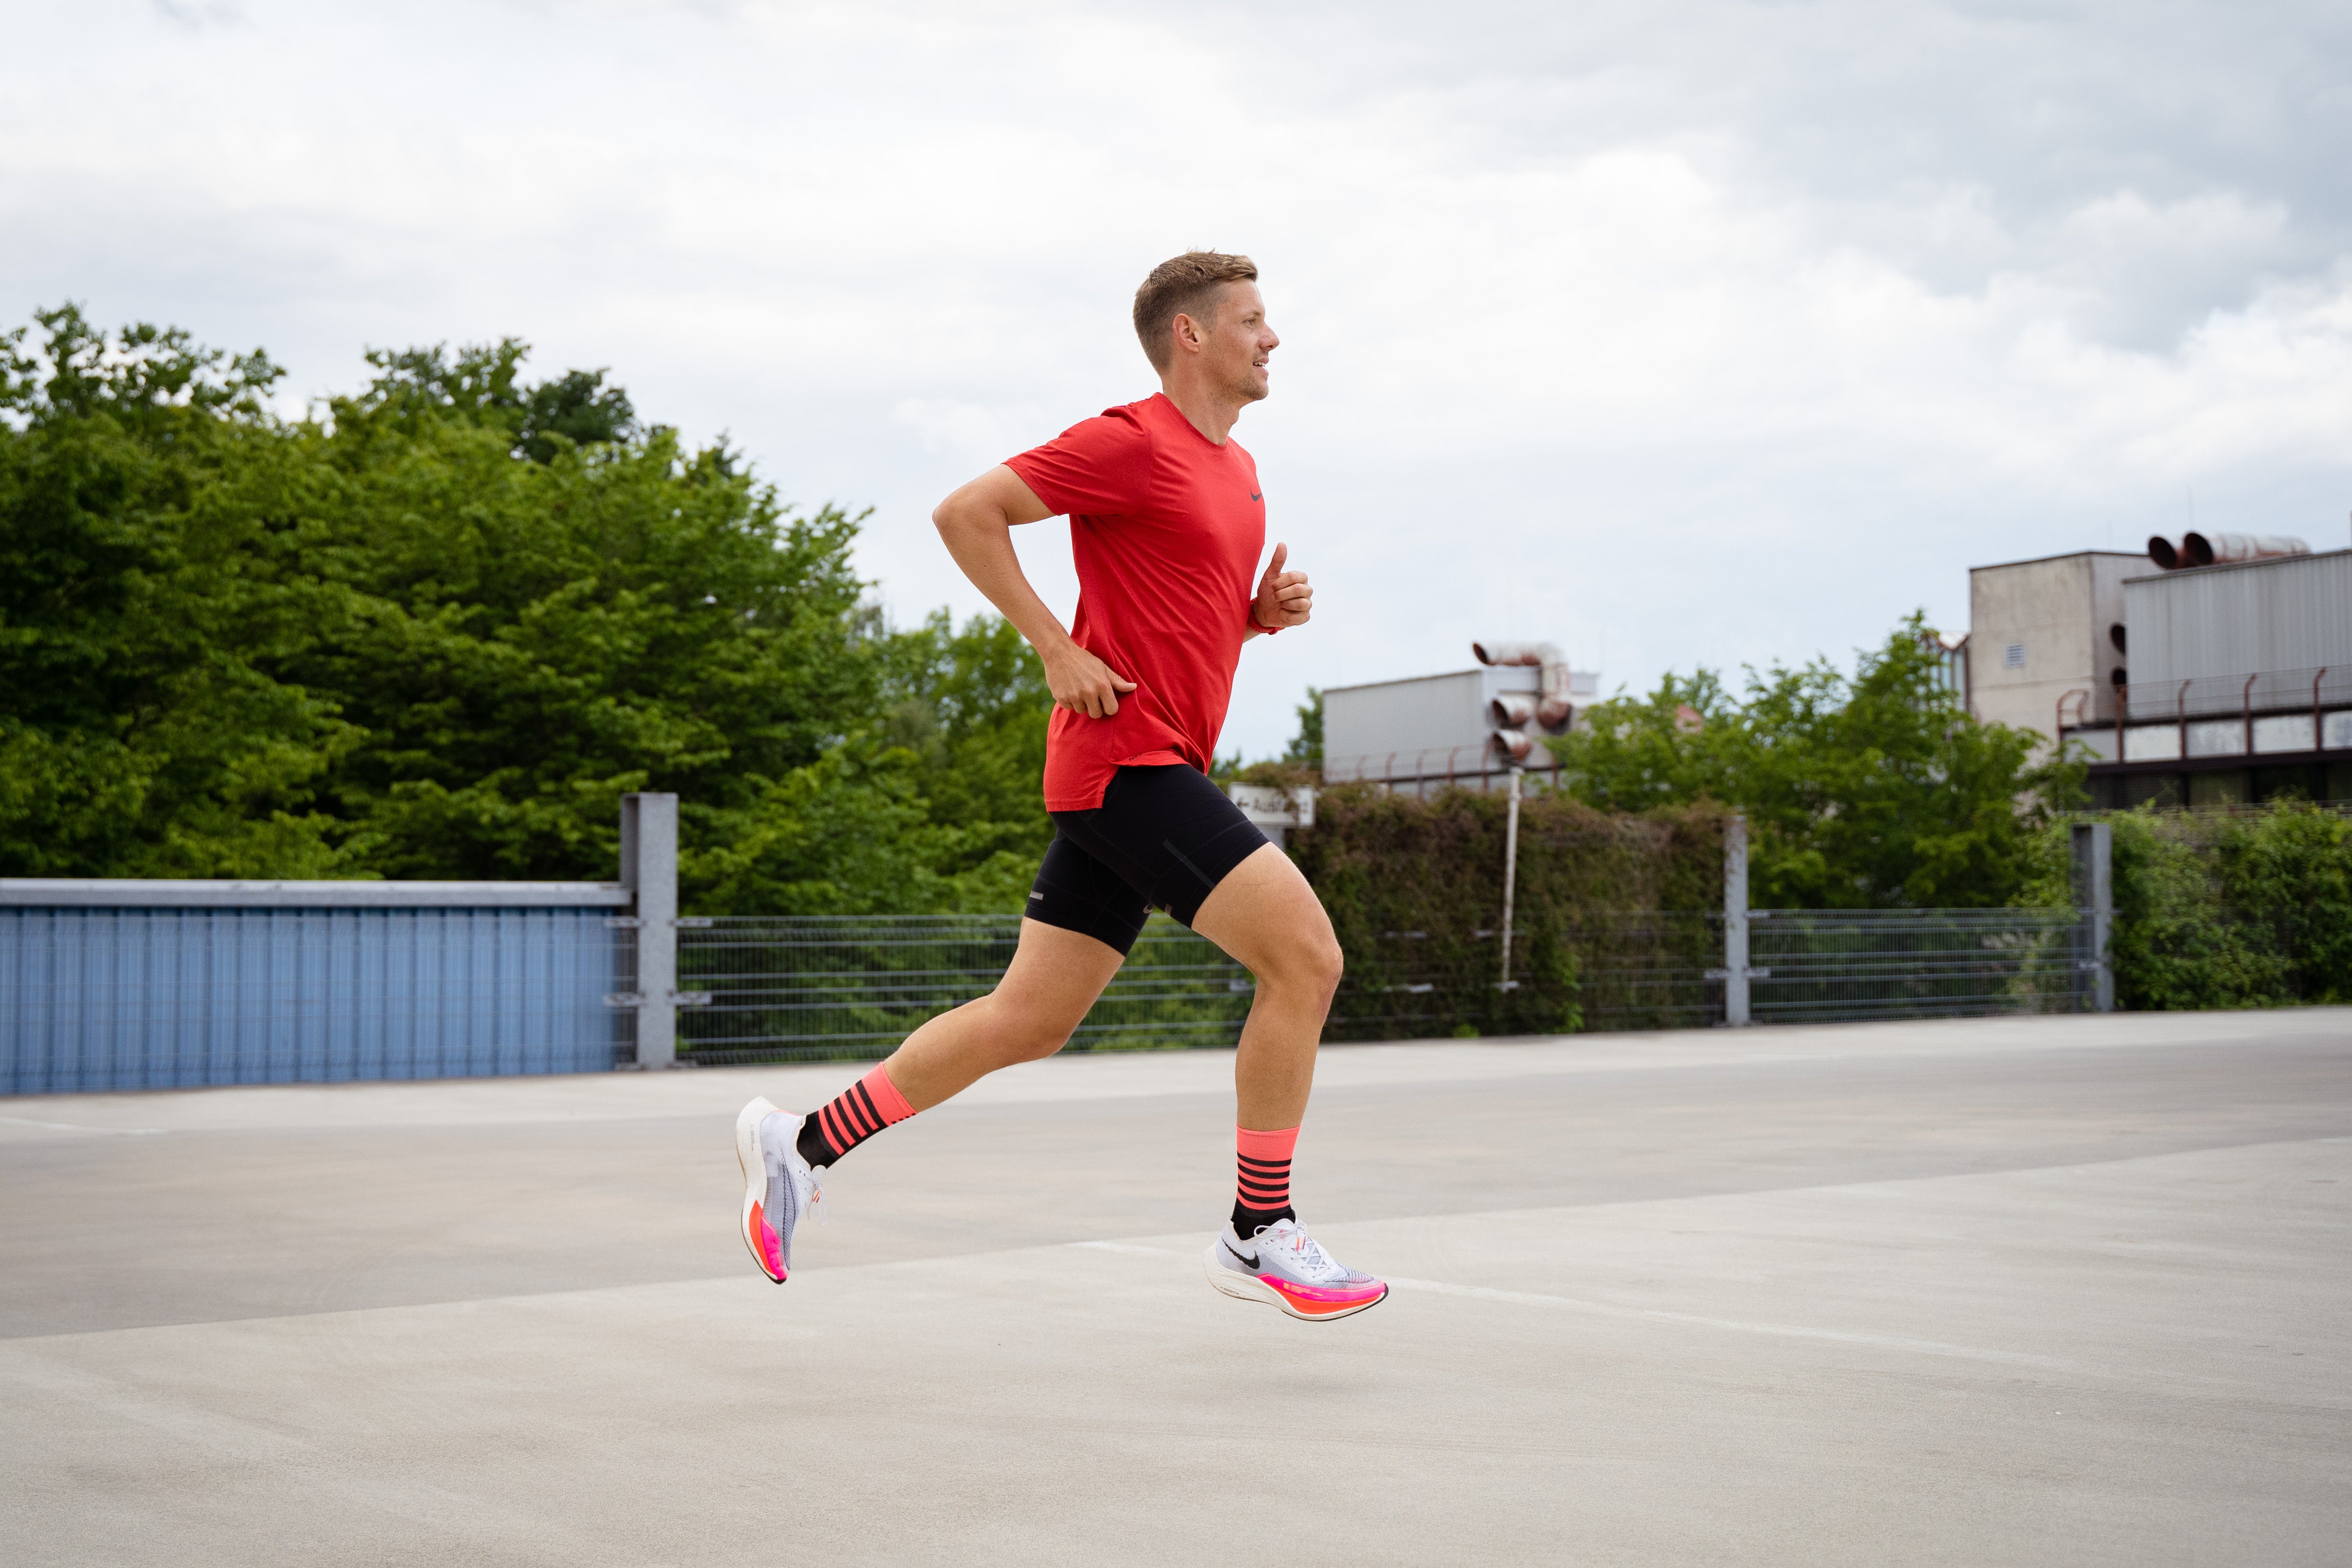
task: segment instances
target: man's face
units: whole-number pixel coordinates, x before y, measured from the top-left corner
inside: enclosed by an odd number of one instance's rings
[[[1202,368],[1212,384],[1244,403],[1265,398],[1269,390],[1268,359],[1280,340],[1267,323],[1265,305],[1255,282],[1242,281],[1221,285],[1208,320],[1194,323],[1202,343]]]

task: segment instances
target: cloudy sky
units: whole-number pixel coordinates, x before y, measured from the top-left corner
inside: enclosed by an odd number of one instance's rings
[[[1278,331],[1274,394],[1238,427],[1265,478],[1272,529],[1318,583],[1316,625],[1246,650],[1226,747],[1278,750],[1302,689],[1459,668],[1474,636],[1553,637],[1614,688],[1678,669],[1848,654],[1915,607],[1964,627],[1968,567],[2207,527],[2352,539],[2352,7],[2332,3],[1738,3],[1136,5],[972,0],[959,4],[278,4],[272,0],[7,0],[0,99],[0,321],[70,297],[104,320],[164,320],[288,364],[295,402],[359,383],[364,347],[523,336],[541,371],[608,366],[647,416],[739,444],[790,499],[873,509],[858,560],[897,617],[982,607],[935,544],[927,512],[958,481],[1154,382],[1124,322],[1134,284],[1164,256],[1197,245],[1254,255]],[[1024,529],[1024,559],[1057,608],[1075,598],[1061,525]]]

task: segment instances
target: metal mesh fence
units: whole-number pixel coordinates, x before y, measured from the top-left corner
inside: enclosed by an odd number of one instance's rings
[[[0,921],[0,1092],[597,1070],[635,1058],[635,922],[593,911],[25,911]],[[691,919],[678,923],[678,1047],[681,1060],[704,1063],[879,1058],[927,1019],[986,993],[998,982],[1019,940],[1018,915],[844,919]],[[1710,912],[1592,915],[1522,935],[1512,987],[1501,987],[1498,932],[1391,932],[1354,955],[1328,1031],[1333,1040],[1699,1027],[1723,1019],[1722,917]],[[2079,1005],[2082,924],[2072,911],[1756,912],[1750,923],[1754,1017],[1759,1023],[2063,1009]],[[1069,1043],[1080,1051],[1232,1045],[1255,995],[1252,977],[1206,940],[1157,915]]]
[[[1757,1022],[1794,1022],[2074,1010],[2084,1003],[2088,912],[2005,908],[1972,910],[1753,911],[1750,917],[1751,1011]]]
[[[678,934],[679,991],[694,1002],[678,1012],[679,1059],[702,1063],[879,1058],[924,1020],[991,991],[1013,956],[1022,918],[1014,915],[684,919]],[[1213,946],[1171,920],[1154,915],[1127,961],[1069,1042],[1073,1051],[1231,1044],[1237,1039],[1255,989],[1249,975]]]
[[[679,923],[679,1059],[706,1064],[882,1057],[924,1020],[989,992],[1013,958],[1021,924],[1019,916],[882,916],[856,918],[688,918]],[[1724,1020],[1723,917],[1717,912],[1646,912],[1584,916],[1520,950],[1557,955],[1560,966],[1548,980],[1522,970],[1510,993],[1501,989],[1498,933],[1386,932],[1351,961],[1326,1038],[1360,1040],[1549,1031],[1706,1027]],[[1750,915],[1751,1014],[1760,1023],[2070,1010],[2083,1004],[2085,922],[2076,911],[2000,910],[1755,911]],[[1252,977],[1210,942],[1157,915],[1069,1044],[1077,1051],[1232,1045],[1255,996]]]
[[[681,1061],[707,1063],[880,1058],[923,1021],[990,991],[1013,958],[1020,916],[879,916],[840,918],[690,918],[679,921],[677,1047]],[[1498,933],[1485,930],[1449,944],[1419,931],[1385,934],[1372,954],[1356,956],[1331,1017],[1330,1040],[1371,1040],[1559,1030],[1567,1019],[1528,1012],[1538,982],[1523,978],[1510,995],[1500,992]],[[1579,998],[1584,1029],[1700,1027],[1722,1018],[1722,984],[1706,977],[1721,952],[1719,915],[1652,913],[1591,919],[1551,936],[1575,964],[1560,995]],[[1255,990],[1251,976],[1212,944],[1166,917],[1153,915],[1123,967],[1070,1040],[1078,1051],[1230,1045],[1237,1040]]]
[[[1721,960],[1721,915],[1702,911],[1584,915],[1559,925],[1532,926],[1515,940],[1511,986],[1503,988],[1499,931],[1485,928],[1466,935],[1415,930],[1381,933],[1351,958],[1326,1038],[1360,1040],[1597,1030],[1639,1030],[1705,1026],[1723,1019],[1722,984],[1708,974]]]
[[[1705,1027],[1724,1021],[1725,999],[1721,971],[1725,920],[1721,913],[1659,911],[1590,919],[1570,925],[1565,940],[1580,959],[1580,1010],[1587,1030],[1647,1030]]]

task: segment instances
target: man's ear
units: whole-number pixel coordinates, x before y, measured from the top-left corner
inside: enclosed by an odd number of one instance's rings
[[[1188,313],[1180,312],[1172,318],[1171,329],[1177,346],[1181,350],[1197,352],[1203,347],[1203,339],[1200,323]]]

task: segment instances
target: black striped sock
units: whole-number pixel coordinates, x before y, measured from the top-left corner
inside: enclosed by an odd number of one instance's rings
[[[1237,1194],[1232,1222],[1237,1234],[1247,1239],[1259,1228],[1297,1216],[1290,1203],[1290,1166],[1297,1128],[1276,1133],[1260,1133],[1240,1130],[1237,1138]]]
[[[805,1117],[795,1145],[802,1157],[813,1167],[829,1166],[875,1134],[915,1113],[878,1065],[846,1091]]]

